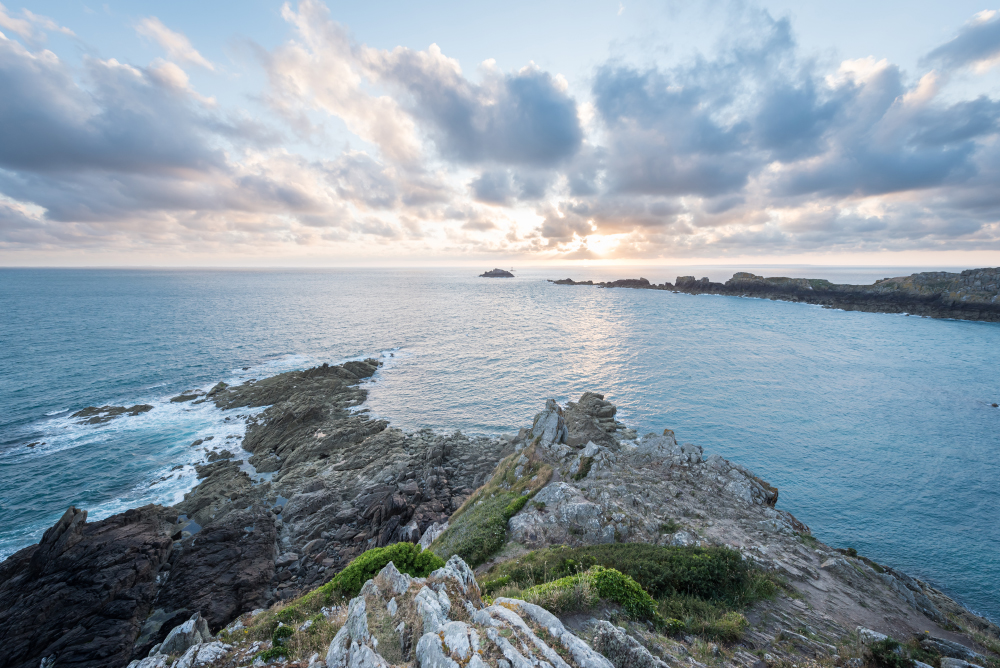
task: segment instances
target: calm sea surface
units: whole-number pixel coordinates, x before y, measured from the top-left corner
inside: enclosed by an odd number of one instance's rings
[[[813,306],[737,298],[551,285],[545,278],[609,279],[642,276],[658,282],[691,273],[725,280],[736,268],[630,268],[525,269],[514,279],[479,279],[473,269],[281,271],[0,270],[0,559],[33,542],[73,503],[97,519],[146,502],[174,503],[195,483],[192,464],[205,455],[192,441],[214,435],[210,444],[232,443],[243,434],[242,411],[223,413],[210,405],[172,404],[168,399],[185,390],[358,357],[381,356],[387,363],[370,387],[368,408],[398,427],[507,433],[527,424],[549,396],[564,403],[591,389],[619,405],[619,417],[642,433],[671,427],[681,439],[740,462],[781,489],[779,506],[792,512],[820,537],[930,581],[981,613],[1000,621],[1000,411],[989,404],[1000,401],[1000,325],[828,310]],[[909,269],[756,268],[758,273],[804,275],[851,283],[910,273]],[[152,403],[151,412],[97,426],[77,424],[68,414],[89,405],[130,405]]]

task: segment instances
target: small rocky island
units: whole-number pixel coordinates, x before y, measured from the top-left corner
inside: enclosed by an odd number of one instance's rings
[[[480,277],[496,278],[507,277],[514,277],[514,274],[509,271],[498,268],[496,268],[480,275]]]
[[[376,373],[379,362],[368,360],[291,372],[237,386],[216,385],[209,398],[222,410],[268,407],[251,420],[237,454],[220,445],[198,469],[200,483],[175,507],[150,505],[89,523],[86,510],[71,508],[40,540],[0,563],[0,667],[9,668],[181,668],[279,665],[288,668],[799,668],[1000,668],[1000,628],[965,609],[936,587],[846,548],[829,547],[779,504],[779,490],[743,466],[678,439],[670,428],[641,436],[616,419],[616,406],[592,391],[563,406],[552,400],[518,432],[501,437],[402,431],[355,408],[367,398],[360,382]]]
[[[696,280],[694,276],[678,276],[675,283],[654,284],[644,278],[615,280],[609,282],[577,281],[569,278],[548,281],[560,285],[578,285],[617,288],[664,290],[680,293],[724,295],[810,303],[843,310],[888,313],[903,313],[928,317],[999,322],[1000,318],[1000,268],[982,268],[955,272],[922,272],[903,277],[885,278],[868,285],[835,284],[823,279],[765,277],[739,271],[724,283],[711,282],[706,276]]]

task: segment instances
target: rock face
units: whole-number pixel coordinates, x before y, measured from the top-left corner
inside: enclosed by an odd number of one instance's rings
[[[715,283],[706,278],[696,279],[692,276],[679,276],[674,283],[652,284],[645,279],[628,279],[595,284],[591,281],[576,282],[571,279],[550,281],[562,285],[596,285],[600,287],[668,290],[693,294],[714,294],[766,298],[775,300],[798,301],[846,310],[892,313],[905,313],[930,317],[1000,322],[1000,268],[967,269],[961,273],[941,272],[924,272],[905,277],[886,278],[869,285],[834,284],[823,279],[813,279],[757,276],[748,272],[737,272],[725,283]]]
[[[48,530],[39,544],[23,549],[0,564],[0,666],[7,668],[37,668],[45,658],[61,667],[89,667],[124,666],[132,654],[132,643],[150,609],[150,603],[156,591],[161,570],[172,550],[173,518],[162,508],[147,505],[98,522],[86,523],[86,512],[71,507],[57,524]]]
[[[499,277],[514,277],[514,274],[508,271],[499,268],[495,268],[480,275],[480,277],[496,278]]]
[[[374,579],[367,582],[358,597],[350,601],[346,622],[331,643],[326,658],[327,668],[367,667],[380,668],[411,661],[421,668],[487,668],[527,668],[547,665],[556,668],[571,668],[564,655],[578,668],[614,668],[613,664],[566,628],[560,620],[543,608],[515,599],[499,598],[490,606],[484,605],[473,572],[459,557],[455,556],[426,579],[400,576],[391,563]],[[393,627],[379,622],[387,617],[399,621],[392,636],[372,631],[372,624]]]

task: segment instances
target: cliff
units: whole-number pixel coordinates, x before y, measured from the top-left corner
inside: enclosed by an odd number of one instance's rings
[[[236,387],[216,387],[209,398],[222,407],[269,406],[248,428],[241,456],[224,451],[199,470],[203,480],[176,508],[147,507],[88,524],[85,513],[72,508],[41,540],[0,564],[0,666],[97,666],[145,668],[253,665],[454,668],[543,668],[724,667],[779,668],[795,665],[912,667],[909,656],[942,668],[962,668],[953,660],[1000,668],[1000,628],[970,613],[933,586],[852,552],[824,545],[779,504],[779,491],[746,468],[677,440],[671,430],[641,436],[615,419],[616,407],[593,392],[563,407],[552,401],[515,436],[492,439],[422,432],[404,433],[353,409],[365,399],[359,381],[376,372],[375,360],[294,372]]]
[[[645,278],[620,280],[610,282],[576,281],[565,279],[549,281],[561,285],[585,285],[602,287],[664,290],[694,294],[713,294],[801,302],[846,310],[888,313],[904,313],[929,317],[1000,322],[1000,268],[969,269],[960,273],[942,272],[923,272],[904,277],[882,279],[871,285],[835,284],[822,279],[764,277],[740,271],[724,283],[711,282],[707,277],[696,280],[693,276],[679,276],[674,283],[652,284]]]

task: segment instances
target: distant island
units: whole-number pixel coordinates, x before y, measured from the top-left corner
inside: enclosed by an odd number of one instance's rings
[[[480,277],[496,278],[503,277],[514,277],[514,274],[508,271],[499,268],[495,268],[480,275]]]
[[[714,294],[802,302],[846,310],[888,313],[902,313],[937,318],[1000,322],[1000,268],[982,268],[955,272],[923,272],[904,277],[884,278],[871,285],[836,284],[823,279],[764,277],[747,272],[738,272],[724,283],[712,282],[706,277],[696,280],[694,276],[679,276],[674,283],[653,284],[645,278],[616,280],[610,282],[576,281],[569,278],[549,281],[560,285],[586,285],[607,288],[622,288],[666,290],[691,294]]]

